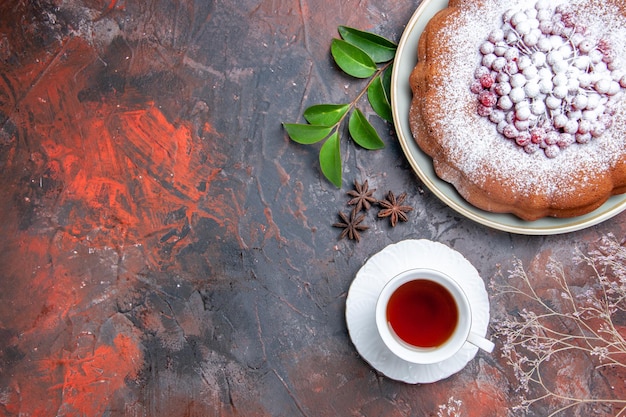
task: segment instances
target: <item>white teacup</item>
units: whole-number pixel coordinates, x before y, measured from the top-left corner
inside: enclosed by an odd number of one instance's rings
[[[376,324],[380,335],[386,346],[397,356],[409,362],[420,364],[429,364],[443,361],[453,356],[468,342],[488,352],[493,351],[494,343],[471,331],[472,325],[471,307],[468,298],[460,286],[454,279],[439,271],[431,269],[411,269],[403,272],[392,278],[384,287],[379,295],[376,307]]]

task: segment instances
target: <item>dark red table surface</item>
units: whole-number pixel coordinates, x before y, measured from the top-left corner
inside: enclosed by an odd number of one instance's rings
[[[101,0],[5,0],[0,6],[0,381],[0,416],[434,416],[451,397],[463,403],[463,416],[507,416],[518,395],[513,371],[500,356],[501,341],[492,354],[479,353],[462,371],[437,383],[412,385],[387,379],[361,359],[350,339],[343,314],[349,284],[366,259],[392,242],[421,238],[441,242],[462,253],[488,282],[500,268],[507,270],[515,256],[538,271],[548,257],[555,256],[570,266],[574,245],[591,245],[609,231],[623,238],[625,214],[583,231],[553,236],[523,236],[490,229],[459,216],[422,185],[405,158],[391,125],[382,126],[385,149],[372,153],[345,144],[343,188],[337,189],[320,176],[316,148],[290,142],[280,123],[301,121],[302,111],[311,104],[350,100],[363,84],[342,75],[333,63],[328,50],[339,24],[370,30],[397,41],[420,1],[224,0],[151,0],[147,1]],[[408,192],[409,222],[392,227],[370,215],[361,243],[339,239],[340,230],[332,227],[340,210],[347,212],[346,193],[354,180],[366,180],[378,192]],[[624,397],[623,378],[609,369],[599,378],[582,358],[572,358],[571,373],[551,376],[556,383],[574,378],[585,391]],[[517,308],[492,299],[492,312]],[[547,409],[539,407],[528,415],[543,415]],[[608,387],[615,374],[621,385]]]

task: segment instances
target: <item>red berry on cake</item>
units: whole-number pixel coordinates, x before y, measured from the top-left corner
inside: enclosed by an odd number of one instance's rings
[[[554,130],[552,130],[546,133],[545,140],[544,139],[545,144],[549,146],[558,144],[559,140],[559,133]]]
[[[558,140],[557,145],[562,149],[566,148],[573,144],[576,140],[574,136],[574,135],[569,134],[565,133],[561,133]]]
[[[488,89],[492,87],[495,81],[495,78],[490,74],[485,74],[480,77],[480,82],[483,87],[483,88]]]
[[[533,154],[537,152],[540,148],[537,144],[531,143],[530,143],[523,147],[523,148],[525,152],[529,154]]]
[[[513,107],[513,103],[508,95],[506,95],[499,98],[498,103],[498,107],[503,110],[509,110]]]
[[[484,90],[484,89],[480,81],[476,81],[472,83],[470,87],[470,91],[475,94],[478,94]]]
[[[530,131],[531,139],[532,143],[539,144],[543,142],[544,141],[546,136],[546,132],[544,128],[540,127],[536,127]]]
[[[488,40],[494,44],[495,44],[504,40],[504,32],[503,30],[498,28],[491,31],[488,37]]]
[[[487,117],[492,113],[493,109],[494,108],[487,106],[482,105],[484,104],[478,104],[477,109],[477,113],[481,116],[483,117]]]
[[[509,94],[512,88],[509,82],[498,82],[494,87],[494,92],[500,96],[505,96]]]
[[[498,100],[496,94],[490,91],[484,91],[479,94],[479,101],[482,105],[486,107],[490,107],[490,108],[495,106]]]
[[[577,143],[581,144],[585,144],[589,142],[592,138],[592,137],[591,133],[578,133],[575,135],[575,139]]]
[[[506,124],[508,125],[503,129],[503,135],[506,137],[510,139],[515,139],[518,135],[519,137],[519,132],[515,126],[510,124]]]
[[[592,127],[591,132],[590,132],[593,137],[597,138],[599,137],[605,132],[606,128],[605,124],[599,121],[597,121],[593,123]]]
[[[483,43],[480,48],[480,52],[484,55],[493,54],[495,49],[495,44],[489,41],[487,41]]]
[[[524,147],[531,143],[531,137],[529,132],[521,132],[515,139],[516,144],[521,147]]]
[[[496,125],[505,120],[505,115],[504,111],[493,109],[489,116],[489,120]]]
[[[545,155],[549,158],[556,158],[562,150],[556,145],[549,145],[551,146],[547,146],[544,150]]]
[[[578,133],[583,134],[589,133],[590,132],[592,127],[592,123],[588,120],[584,120],[584,119],[580,121],[578,127]]]

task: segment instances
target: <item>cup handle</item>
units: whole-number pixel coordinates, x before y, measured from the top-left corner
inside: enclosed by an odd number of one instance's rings
[[[473,332],[470,332],[467,341],[473,345],[491,354],[495,346],[493,342]]]

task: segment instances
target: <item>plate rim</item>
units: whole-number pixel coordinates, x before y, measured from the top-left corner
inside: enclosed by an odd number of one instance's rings
[[[401,88],[408,86],[408,76],[417,61],[417,42],[421,33],[417,23],[425,25],[435,13],[447,6],[449,0],[423,0],[417,8],[406,26],[398,44],[391,80],[391,97],[392,115],[397,136],[404,154],[414,171],[427,188],[449,207],[461,215],[487,227],[506,232],[527,235],[549,235],[573,232],[599,224],[617,215],[626,209],[626,194],[612,196],[599,208],[585,215],[568,218],[557,218],[547,217],[534,221],[525,221],[511,214],[487,212],[468,203],[456,190],[453,186],[437,177],[432,166],[432,159],[420,150],[415,142],[408,123],[408,108],[400,102],[402,95],[409,95],[409,104],[411,92]],[[425,159],[430,166],[426,166],[418,159]]]

